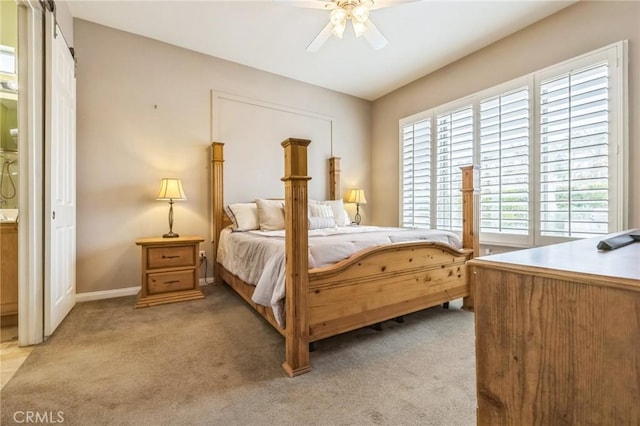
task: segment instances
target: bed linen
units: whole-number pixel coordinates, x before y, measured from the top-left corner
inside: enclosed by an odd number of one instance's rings
[[[284,230],[235,232],[226,227],[221,233],[218,246],[217,261],[227,270],[247,283],[257,286],[251,299],[258,304],[271,307],[279,325],[284,327],[285,267],[285,247]],[[396,242],[422,241],[441,242],[459,250],[462,246],[460,239],[456,234],[448,231],[367,226],[344,226],[346,227],[326,228],[309,230],[309,269],[318,268],[330,265],[340,261],[365,248]]]

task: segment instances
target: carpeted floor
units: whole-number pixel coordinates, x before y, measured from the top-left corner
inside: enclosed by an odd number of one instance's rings
[[[382,332],[366,328],[322,341],[311,355],[312,372],[295,378],[288,378],[280,367],[284,356],[284,339],[226,286],[206,286],[206,299],[134,310],[135,296],[78,304],[52,337],[45,343],[36,347],[15,376],[1,391],[1,425],[23,423],[29,412],[53,423],[73,425],[471,425],[475,424],[475,374],[473,314],[459,309],[460,304],[452,303],[452,309],[434,308],[405,317],[405,323],[384,322]]]

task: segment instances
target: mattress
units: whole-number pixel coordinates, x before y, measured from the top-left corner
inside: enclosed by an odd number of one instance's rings
[[[279,325],[284,327],[285,265],[285,247],[284,230],[234,232],[229,228],[225,228],[221,233],[218,246],[217,261],[227,270],[247,283],[256,286],[252,299],[257,304],[271,307]],[[459,236],[449,231],[367,226],[348,226],[343,227],[309,230],[309,269],[324,267],[338,262],[361,250],[383,244],[397,242],[426,241],[443,243],[460,250],[462,246]]]

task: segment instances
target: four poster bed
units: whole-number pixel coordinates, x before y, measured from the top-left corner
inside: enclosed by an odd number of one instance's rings
[[[476,206],[478,200],[473,186],[478,177],[473,166],[462,167],[463,183],[463,222],[462,249],[455,249],[450,245],[439,242],[418,241],[383,244],[364,249],[332,265],[309,269],[309,246],[307,181],[307,147],[311,141],[291,138],[283,142],[285,164],[283,181],[285,186],[284,213],[284,306],[285,322],[278,321],[271,308],[256,303],[251,299],[256,287],[245,282],[216,261],[214,275],[216,283],[224,281],[240,295],[278,331],[285,337],[285,361],[282,366],[290,377],[309,372],[309,344],[318,340],[391,319],[464,297],[464,307],[472,309],[471,277],[465,263],[477,254],[478,242]],[[222,231],[230,222],[224,211],[223,182],[223,143],[213,142],[212,148],[213,250],[217,257]],[[330,200],[340,199],[340,173],[339,158],[333,156],[330,160]]]

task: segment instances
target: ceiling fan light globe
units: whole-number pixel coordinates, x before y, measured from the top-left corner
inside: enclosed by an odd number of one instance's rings
[[[355,23],[356,21],[363,24],[368,20],[369,14],[369,9],[363,5],[359,5],[355,7],[354,7],[351,13],[353,22]]]
[[[345,22],[347,17],[347,13],[344,9],[340,8],[335,8],[337,9],[332,10],[330,14],[330,21],[334,26],[345,25]]]

